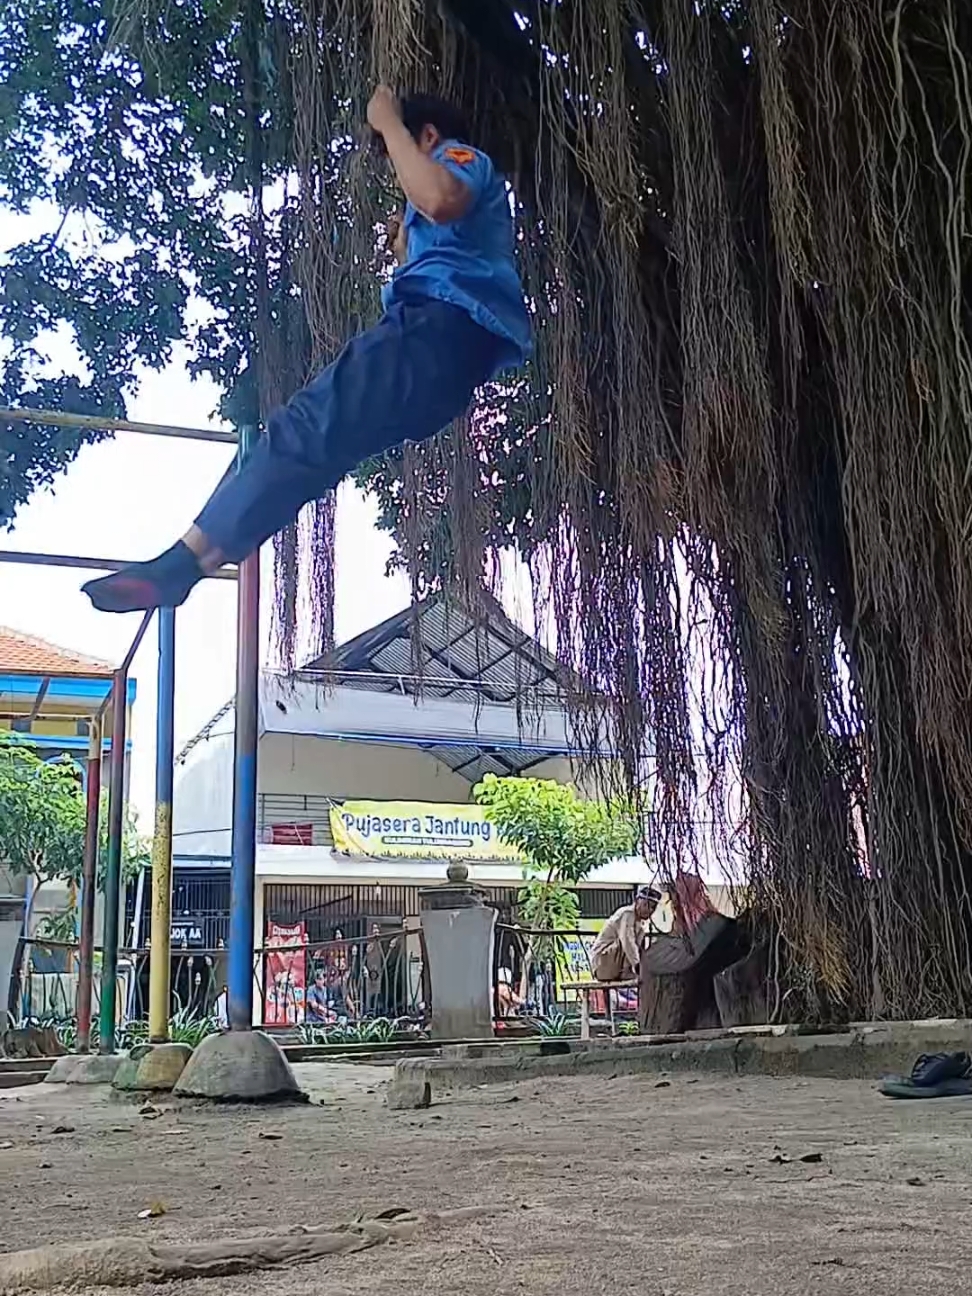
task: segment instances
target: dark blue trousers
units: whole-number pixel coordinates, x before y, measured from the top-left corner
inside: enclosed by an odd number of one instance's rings
[[[467,312],[443,302],[426,298],[394,304],[374,327],[348,343],[336,360],[269,418],[267,430],[239,472],[230,468],[196,520],[199,528],[228,561],[240,561],[275,533],[293,521],[303,504],[325,493],[363,460],[408,440],[418,442],[433,436],[467,410],[475,389],[495,375],[507,344],[474,322]]]

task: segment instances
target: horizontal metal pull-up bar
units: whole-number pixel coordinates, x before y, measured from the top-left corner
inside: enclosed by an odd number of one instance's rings
[[[122,560],[10,550],[0,549],[0,562],[20,565],[53,566],[101,571],[117,571],[130,564]],[[233,566],[221,568],[207,576],[212,579],[237,580],[237,568]]]
[[[34,409],[0,409],[0,424],[15,422],[112,432],[127,432],[148,435],[224,443],[236,445],[238,436],[233,432],[136,422],[126,420]]]

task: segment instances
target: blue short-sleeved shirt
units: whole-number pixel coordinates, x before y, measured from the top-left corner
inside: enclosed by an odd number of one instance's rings
[[[409,203],[406,207],[407,259],[384,288],[381,297],[386,309],[397,301],[419,295],[441,300],[466,310],[477,323],[510,343],[500,362],[499,369],[522,363],[531,354],[530,325],[514,257],[514,226],[505,182],[486,155],[462,143],[447,141],[437,147],[431,156],[472,190],[472,202],[463,218],[439,225],[427,219]]]

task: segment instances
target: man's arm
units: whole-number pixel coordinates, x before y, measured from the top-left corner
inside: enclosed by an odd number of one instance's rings
[[[637,925],[633,913],[625,915],[619,927],[619,939],[627,962],[637,975],[640,967],[641,947]]]
[[[381,135],[399,183],[406,196],[415,208],[434,223],[445,224],[460,219],[468,210],[474,198],[473,190],[454,175],[449,169],[422,152],[401,120],[397,98],[387,87],[379,86],[368,105],[368,120],[373,129]]]

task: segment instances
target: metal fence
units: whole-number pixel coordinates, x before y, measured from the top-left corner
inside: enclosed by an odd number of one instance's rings
[[[317,1043],[389,1038],[421,1032],[429,1016],[430,1000],[421,932],[404,930],[348,940],[269,944],[253,953],[255,1020],[268,1029]],[[68,1048],[75,1042],[79,951],[77,944],[31,939],[19,971],[15,971],[8,1006],[8,1025],[53,1026]],[[227,1026],[227,951],[223,943],[212,949],[172,949],[170,971],[170,1037],[194,1044],[206,1034]],[[116,1018],[122,1048],[147,1035],[151,947],[119,950]],[[101,950],[95,950],[92,1014],[97,1021],[100,990]]]
[[[381,931],[376,923],[370,934],[351,938],[276,940],[253,952],[255,1021],[272,1031],[307,1042],[352,1042],[403,1037],[427,1030],[431,1017],[432,990],[421,930],[415,926]],[[501,922],[496,925],[491,989],[497,1029],[569,1035],[578,1029],[580,1004],[571,983],[594,981],[590,955],[598,931],[593,927],[541,931]],[[8,1024],[53,1026],[69,1048],[73,1042],[76,1017],[78,946],[66,943],[32,939],[9,999]],[[227,1024],[227,950],[222,943],[211,949],[172,949],[170,972],[170,1037],[192,1043]],[[149,946],[119,951],[117,1019],[121,1047],[146,1038],[151,950]],[[611,990],[594,996],[593,1014],[622,1022],[637,1015],[637,993]],[[100,950],[95,953],[93,1016],[97,1019],[100,990]]]
[[[256,973],[260,986],[264,1023],[270,1027],[298,1029],[303,1038],[325,1042],[336,1039],[411,1033],[424,1029],[429,1019],[431,1003],[422,932],[403,928],[397,931],[378,931],[358,938],[268,945],[258,952]]]

